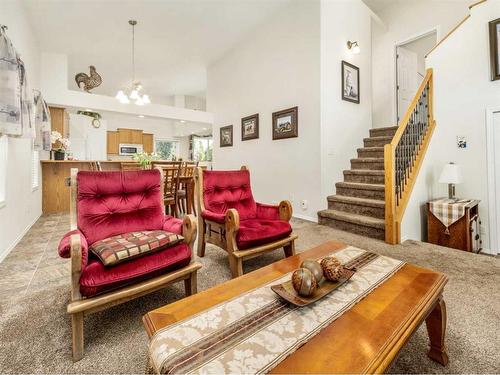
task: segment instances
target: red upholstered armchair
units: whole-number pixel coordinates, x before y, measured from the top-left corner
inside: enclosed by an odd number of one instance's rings
[[[156,169],[143,171],[109,172],[79,171],[71,168],[71,203],[70,210],[71,230],[62,239],[58,249],[61,257],[71,258],[71,301],[66,309],[72,318],[73,350],[73,360],[77,361],[83,357],[84,346],[83,331],[83,316],[122,303],[160,289],[171,283],[184,280],[187,296],[196,292],[196,272],[202,265],[192,261],[192,248],[196,235],[196,224],[193,216],[186,216],[183,221],[166,215],[163,200],[163,180],[161,171]],[[120,250],[135,256],[111,266],[105,264],[89,250],[93,243],[115,236],[152,230],[159,235],[165,235],[164,231],[173,233],[171,237],[177,239],[168,248],[154,238],[151,247],[155,245],[157,250],[138,256],[146,248],[141,242],[140,247],[133,250],[127,245]],[[182,235],[183,240],[176,235]]]
[[[233,278],[243,274],[242,260],[255,257],[262,253],[282,247],[286,257],[296,254],[294,242],[297,237],[293,232],[289,222],[292,215],[292,207],[289,201],[283,201],[277,206],[267,205],[255,202],[251,190],[249,170],[243,166],[241,170],[231,171],[209,171],[197,168],[195,178],[197,195],[199,236],[198,237],[198,256],[204,257],[206,241],[224,249],[228,254],[229,263]]]

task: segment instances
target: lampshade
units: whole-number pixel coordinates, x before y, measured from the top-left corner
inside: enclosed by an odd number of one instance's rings
[[[450,163],[445,165],[443,169],[439,178],[439,183],[456,184],[458,184],[462,182],[462,178],[461,171],[458,165],[454,164],[455,163]]]

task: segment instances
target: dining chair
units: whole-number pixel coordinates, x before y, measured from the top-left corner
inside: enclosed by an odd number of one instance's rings
[[[180,180],[179,189],[177,193],[178,201],[178,205],[180,213],[185,214],[189,214],[193,213],[195,209],[194,200],[194,176],[195,170],[198,166],[199,162],[192,161],[190,162],[183,162],[181,169],[181,175]]]
[[[167,214],[175,217],[179,217],[178,200],[178,196],[177,196],[179,185],[179,179],[181,171],[181,164],[178,164],[178,166],[171,166],[159,165],[155,166],[162,171],[164,180],[164,202]]]

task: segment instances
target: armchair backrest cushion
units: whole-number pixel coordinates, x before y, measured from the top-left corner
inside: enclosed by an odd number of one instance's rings
[[[206,210],[219,214],[225,214],[228,209],[235,208],[238,212],[241,220],[251,219],[256,218],[256,204],[251,190],[250,179],[250,175],[248,170],[238,170],[236,171],[203,171],[203,200]]]
[[[128,232],[148,230],[162,230],[165,216],[160,181],[160,171],[155,169],[142,171],[110,172],[79,171],[77,177],[77,199],[78,227],[85,236],[89,245],[97,241],[113,236]]]

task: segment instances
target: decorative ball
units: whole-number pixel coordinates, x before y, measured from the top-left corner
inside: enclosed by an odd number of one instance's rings
[[[321,260],[321,265],[323,272],[325,278],[330,281],[337,281],[343,276],[344,272],[344,268],[336,258],[332,257],[328,257]]]
[[[330,257],[326,257],[322,259],[320,263],[323,270],[324,270],[327,264],[331,266],[340,266],[341,264],[339,260],[335,257],[331,256]]]
[[[305,268],[299,268],[293,272],[292,277],[292,284],[295,290],[299,295],[304,296],[310,296],[315,292],[317,287],[317,283],[315,278],[311,271]]]
[[[308,260],[303,261],[300,267],[308,269],[313,275],[318,285],[323,281],[323,271],[321,266],[317,261],[308,259]]]

